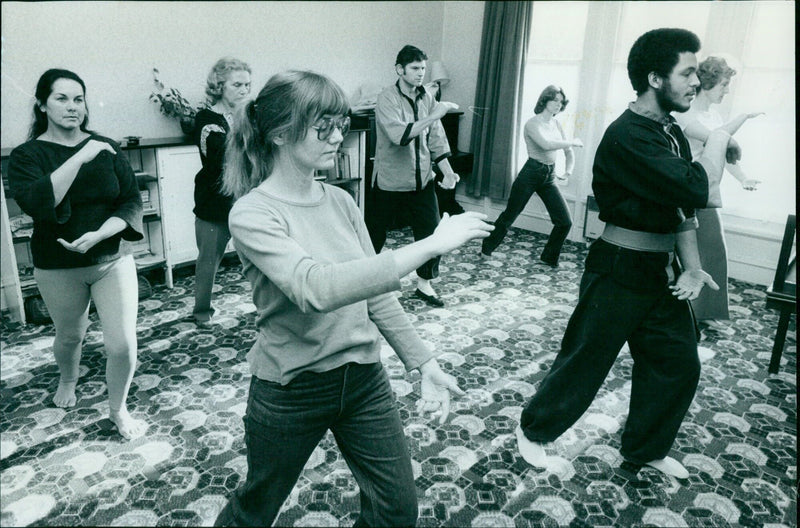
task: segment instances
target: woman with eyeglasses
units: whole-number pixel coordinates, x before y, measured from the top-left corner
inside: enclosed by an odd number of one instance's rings
[[[393,292],[400,288],[400,279],[431,258],[453,250],[468,241],[488,235],[491,227],[481,214],[470,213],[444,218],[432,236],[404,247],[375,255],[361,212],[347,191],[315,180],[314,171],[332,169],[336,152],[349,129],[348,102],[341,88],[326,77],[309,71],[291,71],[274,75],[251,102],[241,109],[228,139],[225,162],[224,190],[236,198],[229,220],[230,231],[243,265],[243,272],[252,285],[258,336],[247,356],[252,376],[244,421],[248,466],[247,478],[215,520],[217,526],[271,525],[308,459],[327,431],[331,431],[360,488],[361,510],[356,526],[412,526],[417,519],[417,499],[409,452],[389,381],[380,361],[381,334],[409,370],[419,369],[421,376],[420,413],[430,413],[443,423],[449,413],[450,393],[463,394],[453,377],[442,371],[433,354],[419,338]]]
[[[570,177],[574,166],[573,147],[582,147],[584,143],[578,138],[567,140],[561,125],[554,117],[566,107],[568,101],[562,89],[550,84],[541,93],[534,109],[534,115],[524,126],[524,136],[529,158],[512,184],[506,208],[495,221],[495,231],[482,242],[481,256],[488,257],[498,247],[515,221],[535,192],[540,196],[554,225],[547,242],[540,256],[540,260],[551,267],[557,267],[562,247],[572,225],[569,211],[555,181],[556,179],[565,180]],[[559,150],[564,150],[566,161],[565,174],[555,176],[555,165],[556,155]]]
[[[134,241],[143,239],[142,201],[134,172],[114,141],[89,130],[85,82],[70,70],[50,69],[42,74],[37,83],[29,141],[11,151],[8,169],[11,194],[24,212],[34,219],[31,249],[37,286],[55,326],[55,338],[52,346],[60,377],[52,402],[58,407],[67,408],[77,405],[76,393],[83,341],[89,326],[89,301],[94,302],[102,328],[105,352],[107,356],[105,376],[109,397],[110,418],[124,439],[139,436],[147,429],[147,424],[130,416],[126,403],[137,360],[136,322],[138,307],[138,280],[133,256],[120,250],[120,239]]]
[[[211,305],[212,291],[216,273],[223,257],[230,235],[228,228],[228,216],[233,199],[221,192],[221,178],[226,136],[232,125],[234,111],[250,93],[250,67],[245,63],[232,57],[224,57],[216,62],[207,76],[206,93],[211,104],[209,108],[200,110],[196,115],[193,141],[199,148],[202,166],[195,178],[194,198],[195,230],[198,253],[195,269],[195,302],[192,315],[196,324],[201,327],[208,326],[215,311]]]

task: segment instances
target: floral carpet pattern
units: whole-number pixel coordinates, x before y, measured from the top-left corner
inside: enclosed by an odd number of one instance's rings
[[[420,507],[419,526],[531,527],[602,526],[792,527],[797,525],[797,435],[796,322],[790,329],[779,375],[766,373],[779,314],[765,307],[764,287],[731,280],[731,321],[705,330],[701,343],[702,375],[697,393],[671,453],[691,472],[685,482],[623,462],[619,454],[620,431],[627,413],[632,359],[624,349],[592,406],[576,425],[546,449],[552,463],[547,470],[531,468],[517,453],[514,432],[521,410],[554,359],[574,305],[587,247],[582,243],[567,242],[559,269],[551,269],[537,260],[546,236],[514,229],[490,259],[482,260],[475,241],[441,260],[441,277],[434,285],[447,305],[433,309],[412,296],[412,278],[403,278],[400,299],[423,338],[439,352],[442,366],[456,376],[467,395],[455,401],[450,419],[442,426],[421,417],[415,411],[420,375],[407,373],[387,345],[383,355],[409,439]],[[197,328],[189,319],[194,294],[191,268],[170,289],[156,284],[153,296],[140,302],[138,324],[139,362],[128,402],[133,415],[150,423],[146,436],[125,443],[107,420],[102,333],[94,313],[84,349],[76,408],[56,409],[50,400],[59,380],[51,351],[53,327],[3,323],[0,386],[0,520],[1,526],[208,526],[246,473],[242,420],[250,376],[244,357],[255,337],[250,289],[234,259],[221,269],[215,289],[216,316],[210,329]],[[359,509],[358,488],[329,433],[315,451],[275,523],[280,526],[351,526]],[[391,232],[388,247],[410,242],[410,230]]]

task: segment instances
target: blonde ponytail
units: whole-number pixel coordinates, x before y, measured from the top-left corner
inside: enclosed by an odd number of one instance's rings
[[[264,181],[271,171],[273,162],[271,154],[271,143],[267,144],[260,137],[257,125],[256,114],[256,101],[251,101],[238,109],[234,117],[234,124],[226,139],[225,159],[223,175],[222,192],[231,195],[236,199],[244,195]]]

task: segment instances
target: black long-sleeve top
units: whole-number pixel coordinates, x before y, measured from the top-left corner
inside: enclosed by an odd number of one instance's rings
[[[206,221],[227,223],[229,213],[233,203],[232,197],[221,192],[222,178],[222,171],[224,159],[226,136],[230,128],[229,124],[223,115],[208,109],[203,109],[196,114],[193,135],[193,140],[200,150],[202,167],[195,177],[194,197],[195,205],[193,212],[199,218]]]
[[[14,149],[9,158],[8,174],[11,194],[22,210],[34,219],[31,248],[34,267],[44,269],[59,269],[85,267],[113,260],[120,256],[119,247],[121,238],[132,241],[143,239],[142,201],[135,174],[115,141],[93,133],[74,147],[41,140],[31,140]],[[51,174],[92,139],[109,143],[117,154],[103,151],[81,167],[62,201],[56,206]],[[121,218],[128,224],[124,230],[100,242],[83,254],[66,249],[57,241],[58,237],[71,242],[87,232],[97,230],[112,216]]]
[[[698,162],[692,162],[690,147],[679,126],[671,126],[671,131],[680,146],[680,153],[676,154],[663,124],[635,113],[628,109],[607,128],[599,145],[594,159],[592,188],[599,208],[599,219],[627,229],[656,233],[672,233],[688,217],[694,216],[694,209],[706,207],[708,199],[708,179],[705,169]],[[672,116],[668,116],[670,123],[674,123]]]

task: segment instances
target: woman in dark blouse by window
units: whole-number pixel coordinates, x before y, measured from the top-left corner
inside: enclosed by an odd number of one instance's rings
[[[233,111],[250,94],[250,67],[241,61],[228,56],[217,61],[208,76],[206,90],[211,106],[197,113],[193,138],[200,151],[202,167],[195,178],[194,200],[196,242],[199,252],[196,262],[194,319],[198,326],[209,325],[214,312],[210,302],[216,273],[231,235],[228,229],[228,215],[232,205],[232,197],[223,194],[220,190],[226,136],[231,127]]]
[[[9,162],[9,179],[12,195],[24,212],[34,219],[31,247],[35,280],[56,329],[53,349],[61,379],[52,401],[59,407],[70,407],[76,404],[75,388],[78,380],[82,344],[88,325],[89,300],[94,301],[102,328],[107,359],[106,380],[109,393],[110,418],[125,439],[144,434],[146,424],[131,417],[125,405],[136,362],[137,350],[136,323],[138,304],[138,287],[135,264],[132,255],[120,255],[120,239],[135,241],[143,238],[141,198],[135,176],[116,143],[87,129],[88,117],[84,83],[74,72],[51,68],[40,77],[35,94],[34,119],[28,141],[13,150]]]

